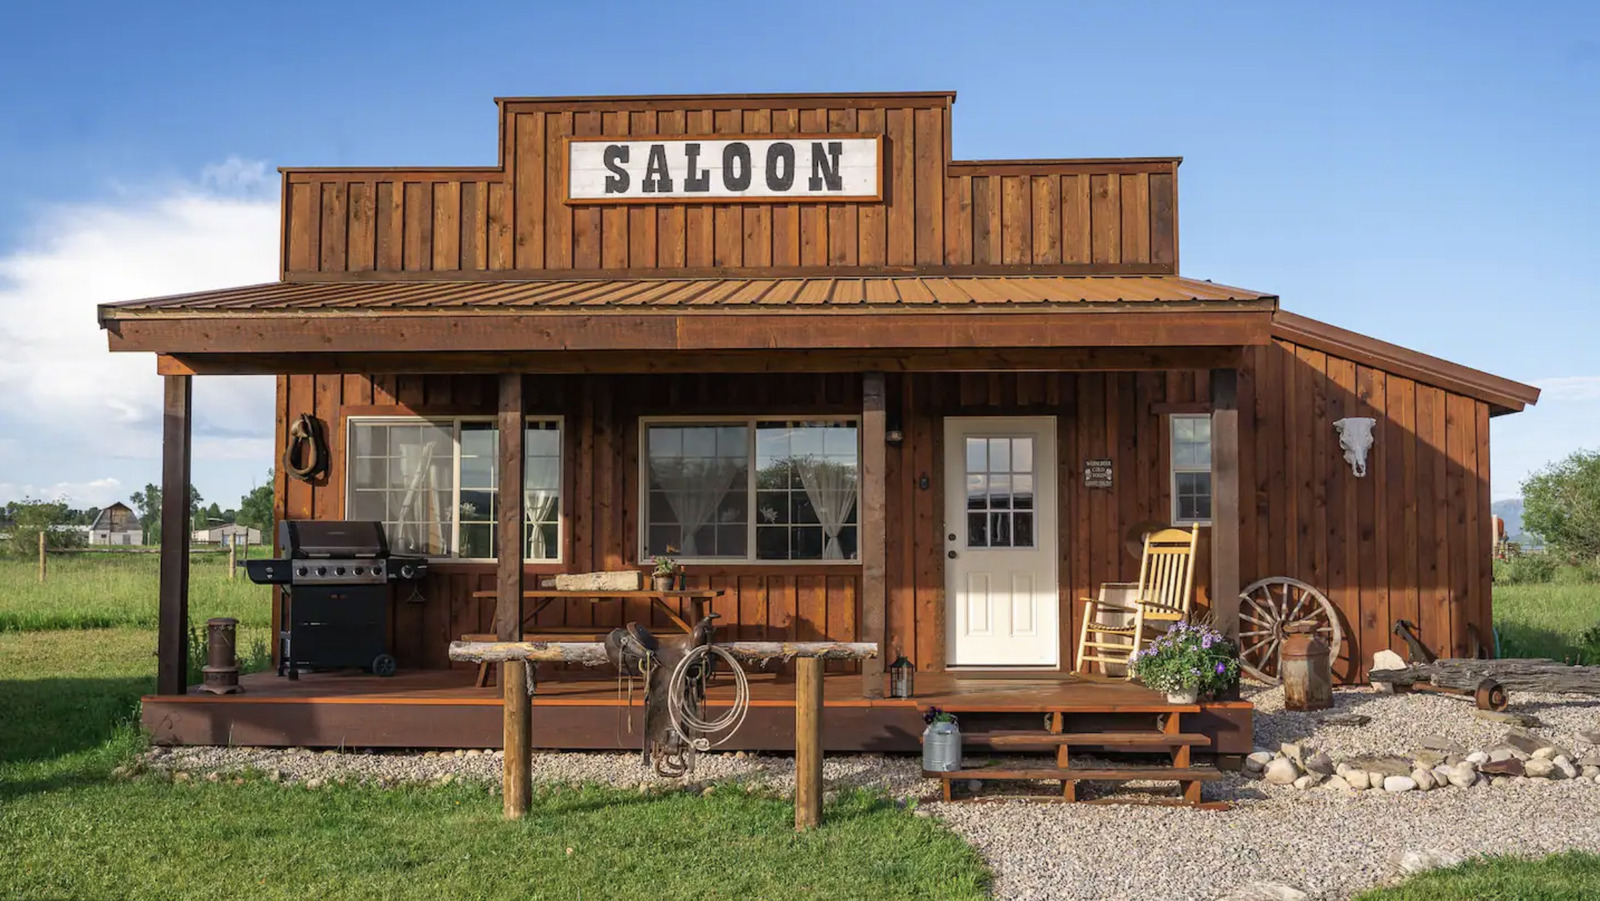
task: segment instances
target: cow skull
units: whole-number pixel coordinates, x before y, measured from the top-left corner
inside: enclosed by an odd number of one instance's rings
[[[1340,437],[1340,443],[1345,460],[1350,464],[1355,477],[1364,477],[1367,472],[1367,457],[1374,439],[1373,430],[1377,420],[1370,417],[1347,417],[1334,422],[1334,426]]]

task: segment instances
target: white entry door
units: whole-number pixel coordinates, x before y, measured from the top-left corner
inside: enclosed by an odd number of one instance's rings
[[[953,666],[1004,667],[1056,667],[1059,661],[1057,561],[1056,422],[1055,417],[952,417],[945,420],[945,557],[947,588],[947,664]]]

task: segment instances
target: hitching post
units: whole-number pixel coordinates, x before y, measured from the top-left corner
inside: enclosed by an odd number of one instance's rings
[[[795,716],[795,756],[796,778],[795,803],[795,829],[803,831],[820,825],[821,819],[823,753],[821,738],[821,724],[823,708],[823,660],[815,656],[797,657]]]

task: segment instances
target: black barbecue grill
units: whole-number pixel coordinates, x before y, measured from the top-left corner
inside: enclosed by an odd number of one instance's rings
[[[388,646],[388,623],[392,586],[399,582],[415,583],[428,573],[426,558],[390,555],[382,523],[363,521],[284,521],[279,523],[279,546],[285,558],[246,561],[247,574],[254,583],[286,586],[280,638],[278,674],[295,680],[300,670],[360,668],[385,677],[395,673],[395,661]]]

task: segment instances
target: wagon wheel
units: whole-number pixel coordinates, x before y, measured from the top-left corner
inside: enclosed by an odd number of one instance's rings
[[[1336,609],[1326,596],[1311,585],[1289,577],[1269,577],[1250,584],[1240,593],[1240,665],[1245,674],[1266,684],[1278,684],[1281,680],[1278,652],[1287,634],[1287,627],[1295,622],[1309,620],[1315,622],[1315,631],[1330,647],[1330,659],[1337,659],[1343,644],[1343,632]]]

